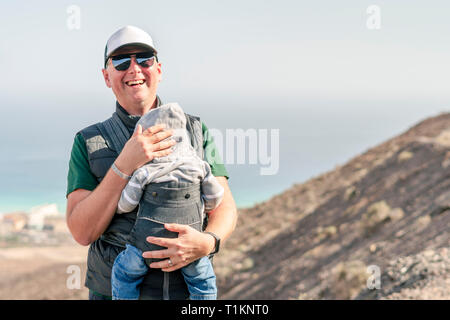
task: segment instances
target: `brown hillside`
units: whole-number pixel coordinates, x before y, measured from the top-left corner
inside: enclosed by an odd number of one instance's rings
[[[236,230],[215,260],[215,266],[218,276],[221,299],[373,299],[389,298],[396,292],[395,298],[402,298],[402,291],[415,289],[420,283],[425,290],[433,290],[433,285],[426,284],[428,278],[433,279],[425,271],[417,278],[408,278],[408,274],[421,267],[402,268],[400,280],[397,284],[394,276],[388,277],[387,272],[393,273],[392,268],[399,264],[397,259],[412,259],[416,256],[425,257],[418,262],[434,258],[433,251],[448,261],[448,252],[441,249],[449,246],[450,198],[450,114],[446,113],[426,120],[414,126],[406,132],[371,149],[329,172],[297,185],[265,202],[239,212],[240,216]],[[370,265],[378,265],[382,274],[381,290],[364,291],[369,275],[366,268]],[[450,286],[443,288],[437,298],[450,298]],[[438,276],[449,278],[450,270],[444,266]],[[390,279],[389,292],[386,279]],[[435,276],[433,281],[440,283]]]

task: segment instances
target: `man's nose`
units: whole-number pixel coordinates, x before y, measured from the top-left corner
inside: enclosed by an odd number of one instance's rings
[[[128,71],[137,72],[135,73],[141,72],[141,67],[137,62],[135,57],[132,57],[131,59],[130,66],[128,70]]]

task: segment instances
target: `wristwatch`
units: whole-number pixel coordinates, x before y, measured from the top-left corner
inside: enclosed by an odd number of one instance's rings
[[[215,246],[214,251],[209,254],[214,254],[218,253],[220,246],[220,238],[215,234],[211,232],[206,232],[206,231],[203,233],[209,234],[214,237],[215,241]]]

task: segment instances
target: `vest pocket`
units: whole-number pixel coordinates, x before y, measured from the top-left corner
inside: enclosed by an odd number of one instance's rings
[[[174,207],[168,206],[162,206],[159,204],[150,203],[146,201],[141,201],[140,204],[137,219],[144,219],[152,221],[158,223],[162,224],[169,223],[175,223],[187,225],[193,225],[198,224],[202,220],[199,214],[199,208],[197,202],[191,202],[185,206],[178,206]]]

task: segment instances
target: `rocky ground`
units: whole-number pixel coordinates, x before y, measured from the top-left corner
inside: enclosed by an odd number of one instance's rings
[[[399,258],[390,262],[381,276],[381,285],[379,290],[374,290],[364,289],[355,299],[391,299],[395,300],[402,299],[421,299],[425,300],[436,299],[450,299],[450,251],[447,247],[436,250],[427,250],[418,254]]]
[[[391,279],[392,285],[385,276],[381,282],[381,288],[375,296],[362,294],[371,275],[366,268],[375,264],[383,274],[398,267],[402,270],[402,263],[415,256],[430,260],[428,253],[434,251],[440,253],[450,245],[449,225],[450,221],[450,114],[442,114],[419,123],[403,134],[373,148],[331,171],[291,188],[267,201],[245,210],[240,210],[240,219],[236,230],[215,262],[219,281],[220,297],[224,299],[354,299],[358,297],[391,298],[409,298],[413,296],[413,288],[421,288],[422,296],[428,299],[450,298],[450,286],[443,286],[438,276],[410,277],[407,288],[398,291],[404,278]],[[418,263],[414,268],[428,269]],[[450,274],[442,269],[448,279]],[[390,286],[396,290],[389,291]]]

